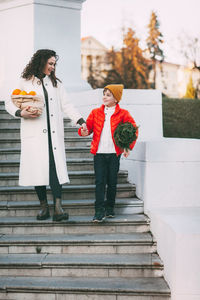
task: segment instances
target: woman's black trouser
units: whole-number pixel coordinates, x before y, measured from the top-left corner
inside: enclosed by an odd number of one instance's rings
[[[56,170],[55,162],[53,153],[51,141],[49,144],[49,183],[54,199],[59,198],[61,199],[62,189],[62,185],[59,183]],[[40,201],[41,201],[47,198],[46,191],[46,186],[35,186],[35,189],[38,197]]]

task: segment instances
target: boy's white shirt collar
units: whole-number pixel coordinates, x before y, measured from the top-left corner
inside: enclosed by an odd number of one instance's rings
[[[108,111],[113,112],[111,111],[115,111],[116,105],[115,106],[109,107],[105,106],[105,110]]]

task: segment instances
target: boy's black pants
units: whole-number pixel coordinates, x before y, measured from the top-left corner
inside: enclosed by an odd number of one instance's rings
[[[99,154],[98,153],[94,156],[94,160],[95,182],[96,186],[95,193],[96,200],[95,203],[95,210],[102,209],[103,207],[108,208],[114,208],[115,202],[117,183],[117,177],[119,169],[120,161],[120,156],[118,156],[114,153],[110,154]],[[106,197],[106,201],[104,204],[104,201],[106,185],[107,185]]]

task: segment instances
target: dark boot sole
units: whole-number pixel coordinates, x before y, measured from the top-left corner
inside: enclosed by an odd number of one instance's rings
[[[36,217],[37,220],[45,220],[49,218],[50,218],[50,214],[42,216],[41,217],[39,216]]]
[[[57,215],[53,215],[53,221],[57,221],[68,220],[69,219],[69,215],[65,213],[66,214]]]

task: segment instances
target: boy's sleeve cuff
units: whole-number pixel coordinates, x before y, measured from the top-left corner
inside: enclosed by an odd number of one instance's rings
[[[81,136],[82,136],[81,133],[81,126],[78,130],[78,135]]]

